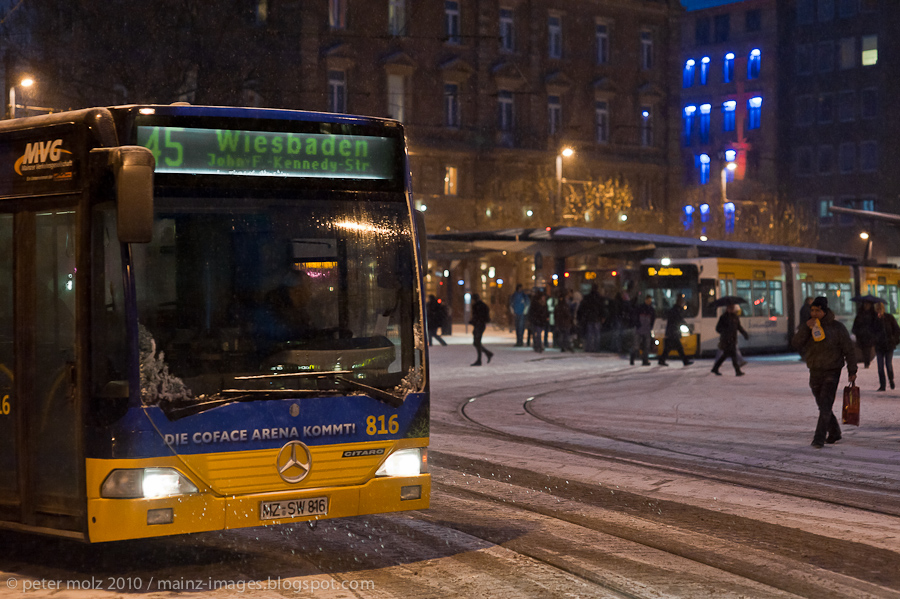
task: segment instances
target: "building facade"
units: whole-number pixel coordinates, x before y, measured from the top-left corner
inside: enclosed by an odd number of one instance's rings
[[[775,0],[747,0],[687,11],[681,25],[681,146],[684,204],[680,209],[684,234],[730,237],[738,230],[756,224],[755,214],[761,204],[772,200],[777,190],[776,154],[779,113],[777,47],[777,13]]]
[[[894,0],[793,0],[779,3],[780,91],[784,111],[779,123],[779,176],[785,193],[798,203],[807,205],[816,218],[821,246],[863,256],[868,243],[858,237],[861,232],[869,233],[876,260],[900,262],[900,240],[895,226],[868,219],[830,213],[830,205],[869,211],[900,213],[900,173],[888,163],[900,149],[900,116],[891,107],[900,87],[896,74],[900,65],[900,4]]]

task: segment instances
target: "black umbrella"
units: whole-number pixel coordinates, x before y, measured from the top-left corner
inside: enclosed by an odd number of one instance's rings
[[[870,294],[865,295],[861,295],[851,298],[851,301],[856,302],[881,303],[887,303],[884,299],[879,298]]]
[[[741,297],[735,296],[723,296],[713,301],[710,305],[716,307],[739,304],[742,303],[747,303],[747,300]]]

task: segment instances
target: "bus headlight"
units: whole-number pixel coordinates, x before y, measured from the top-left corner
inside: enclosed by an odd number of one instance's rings
[[[680,325],[680,330],[682,335],[688,335],[691,333],[690,329],[688,325],[684,324]]]
[[[417,476],[427,471],[427,449],[423,448],[413,448],[411,449],[403,449],[393,452],[376,472],[376,476],[398,476],[402,477]]]
[[[173,468],[144,468],[142,469],[118,469],[111,472],[101,485],[101,498],[150,498],[197,493],[199,489],[182,474]]]

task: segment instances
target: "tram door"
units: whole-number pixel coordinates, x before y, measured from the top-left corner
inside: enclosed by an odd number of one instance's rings
[[[0,217],[0,289],[5,304],[0,310],[0,363],[6,367],[0,369],[0,397],[9,397],[0,409],[3,450],[0,454],[0,497],[18,503],[18,517],[3,517],[27,525],[66,530],[83,529],[81,425],[74,384],[75,336],[75,242],[76,220],[75,210],[45,210]],[[13,325],[7,325],[7,306],[14,306]],[[6,250],[13,250],[14,262],[6,257]]]

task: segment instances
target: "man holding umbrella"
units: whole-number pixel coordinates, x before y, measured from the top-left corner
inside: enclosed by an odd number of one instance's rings
[[[750,337],[742,327],[737,312],[737,303],[746,300],[736,297],[728,296],[716,301],[716,305],[726,304],[726,310],[720,318],[716,326],[716,331],[721,335],[718,346],[722,353],[715,362],[711,372],[720,376],[719,368],[726,358],[731,357],[736,376],[743,376],[737,354],[737,338],[739,331],[746,339]]]

